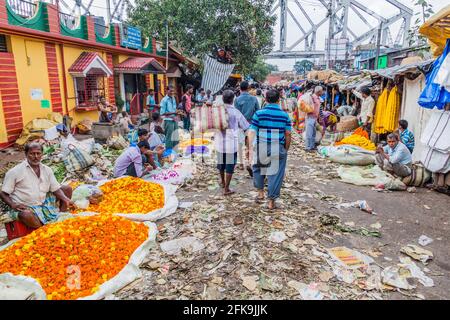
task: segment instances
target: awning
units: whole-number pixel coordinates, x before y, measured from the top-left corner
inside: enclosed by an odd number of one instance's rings
[[[182,74],[181,70],[177,67],[176,66],[171,68],[167,71],[166,77],[167,76],[169,78],[179,78],[183,75]]]
[[[134,58],[129,58],[123,62],[115,66],[114,70],[120,73],[146,74],[165,74],[166,70],[157,60],[153,58],[133,57]]]
[[[97,53],[93,52],[83,52],[72,65],[69,69],[69,73],[75,77],[85,77],[89,74],[93,74],[106,76],[110,76],[114,73],[109,68],[105,62]]]

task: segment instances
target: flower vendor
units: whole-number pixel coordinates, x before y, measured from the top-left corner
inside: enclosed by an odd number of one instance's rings
[[[360,114],[358,118],[366,131],[371,132],[371,125],[373,121],[374,116],[373,116],[375,105],[375,101],[371,95],[371,91],[368,87],[361,88],[361,93],[353,89],[353,93],[357,98],[361,99],[361,109]]]
[[[114,167],[114,176],[117,177],[126,176],[124,175],[135,177],[141,177],[143,176],[153,169],[151,165],[146,165],[144,166],[146,158],[145,155],[150,151],[150,147],[147,141],[141,141],[135,146],[131,146],[126,149],[116,160]]]
[[[43,146],[37,143],[30,143],[25,146],[25,151],[26,159],[6,173],[0,194],[2,211],[10,215],[11,219],[18,220],[31,228],[38,228],[57,219],[60,211],[63,212],[67,211],[73,204],[71,200],[72,188],[68,186],[63,186],[58,183],[54,174],[51,168],[41,163],[43,152]]]
[[[388,145],[384,147],[378,146],[376,153],[376,163],[381,169],[386,171],[399,177],[408,177],[411,173],[412,161],[412,157],[411,153],[407,147],[403,143],[399,141],[399,137],[395,134],[388,134],[387,141]]]

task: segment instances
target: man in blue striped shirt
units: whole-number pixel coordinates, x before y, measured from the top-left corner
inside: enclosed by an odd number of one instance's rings
[[[399,123],[400,141],[408,148],[411,153],[413,153],[414,148],[415,144],[415,139],[413,134],[408,128],[408,122],[405,120],[400,120]]]
[[[287,113],[281,109],[279,104],[280,98],[280,93],[276,90],[269,90],[266,95],[266,99],[267,103],[264,109],[256,111],[252,119],[249,135],[250,145],[255,142],[256,136],[256,151],[255,158],[251,147],[250,159],[253,159],[253,177],[254,185],[258,192],[257,202],[264,200],[264,183],[266,175],[268,182],[268,209],[272,210],[275,209],[275,201],[279,196],[285,173],[287,158],[287,153],[290,147],[291,141],[291,132],[292,128],[291,121]]]

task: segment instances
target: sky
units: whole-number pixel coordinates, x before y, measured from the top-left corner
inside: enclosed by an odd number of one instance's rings
[[[288,0],[288,6],[304,30],[310,30],[310,25],[306,18],[296,6],[295,1],[300,2],[313,22],[317,23],[324,18],[326,14],[326,10],[319,0]],[[362,4],[370,9],[386,18],[389,18],[396,15],[400,11],[385,0],[357,0]],[[372,28],[362,21],[354,12],[350,11],[349,20],[349,28],[358,36],[370,30]],[[287,46],[291,45],[301,36],[301,32],[292,18],[288,14],[287,32]],[[324,23],[317,31],[317,50],[323,50],[325,46],[325,40],[328,34],[328,23]],[[267,60],[267,62],[278,66],[281,71],[292,70],[296,60],[294,59],[280,59],[276,60]],[[106,16],[106,6],[107,0],[92,0],[91,13],[97,15]],[[450,0],[428,0],[433,6],[434,11],[437,12],[448,4]],[[274,30],[274,36],[275,50],[279,50],[279,22],[278,20]],[[401,20],[391,26],[391,33],[394,41],[401,26]],[[419,8],[414,8],[414,2],[417,0],[399,0],[397,1],[408,6],[417,12]],[[370,23],[372,27],[376,28],[377,20],[369,15],[364,14],[365,19]],[[59,0],[65,2],[72,8],[74,4],[75,0]],[[81,0],[83,4],[87,5],[91,0]],[[297,46],[294,50],[301,50],[301,46]],[[413,16],[412,25],[417,17]],[[112,8],[114,0],[110,0]],[[64,12],[68,10],[64,7],[62,7]],[[279,17],[279,9],[277,13]],[[131,0],[132,4],[135,1]]]

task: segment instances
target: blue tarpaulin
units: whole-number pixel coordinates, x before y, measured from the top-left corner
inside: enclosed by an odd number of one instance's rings
[[[447,39],[446,47],[442,55],[437,59],[433,65],[432,71],[426,75],[426,85],[423,92],[420,96],[418,101],[419,105],[425,108],[432,109],[436,107],[441,110],[444,109],[445,105],[450,102],[450,92],[445,89],[445,88],[438,84],[434,83],[436,76],[443,62],[450,51],[450,39]]]

